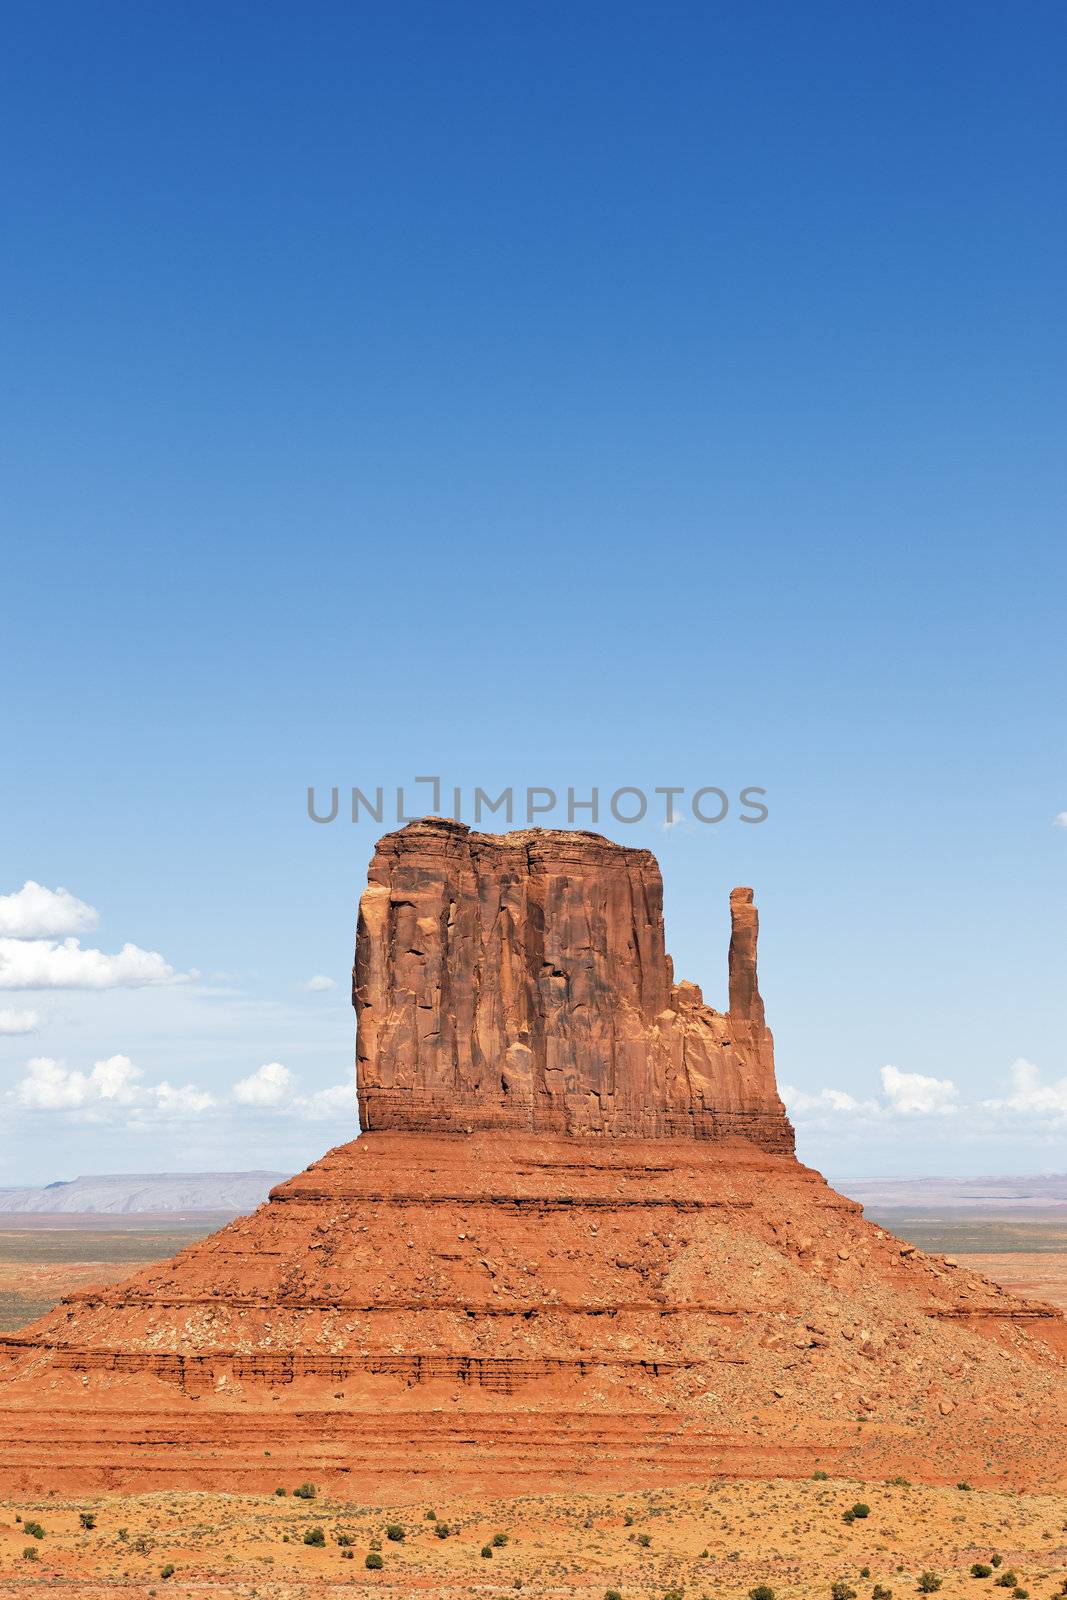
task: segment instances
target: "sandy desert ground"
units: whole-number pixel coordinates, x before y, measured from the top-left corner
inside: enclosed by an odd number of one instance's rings
[[[806,1481],[716,1481],[686,1490],[599,1496],[549,1496],[485,1503],[443,1498],[434,1506],[370,1507],[285,1496],[239,1497],[174,1494],[67,1502],[52,1497],[0,1506],[0,1595],[21,1595],[38,1586],[94,1600],[133,1595],[317,1598],[338,1592],[439,1600],[521,1594],[533,1600],[601,1600],[614,1592],[626,1599],[744,1600],[765,1584],[779,1600],[902,1598],[937,1591],[947,1600],[1015,1594],[1051,1600],[1067,1583],[1067,1503],[1063,1498],[814,1479]],[[844,1519],[855,1505],[869,1507],[869,1514]]]

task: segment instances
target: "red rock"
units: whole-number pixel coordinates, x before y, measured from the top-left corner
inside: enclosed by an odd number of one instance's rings
[[[735,889],[731,896],[732,932],[729,955],[729,1012],[707,1007],[696,984],[675,982],[664,939],[662,879],[654,856],[587,833],[533,830],[499,836],[478,834],[455,822],[428,818],[380,840],[360,904],[352,994],[357,1011],[360,1120],[364,1128],[428,1132],[496,1127],[536,1132],[717,1138],[741,1134],[769,1150],[791,1152],[795,1141],[775,1085],[773,1047],[757,982],[758,918],[750,888]]]
[[[675,984],[664,948],[659,872],[651,856],[584,835],[524,833],[489,840],[454,825],[429,821],[381,841],[362,903],[356,957],[360,1095],[369,1130],[278,1188],[256,1213],[122,1283],[81,1291],[21,1333],[0,1337],[0,1471],[10,1494],[184,1487],[255,1491],[307,1478],[347,1498],[421,1498],[431,1485],[499,1494],[705,1481],[717,1473],[809,1476],[813,1460],[845,1476],[1061,1487],[1067,1484],[1067,1326],[1058,1312],[937,1266],[862,1218],[862,1209],[798,1162],[774,1083],[772,1046],[756,981],[757,920],[750,890],[734,891],[728,1013],[708,1009],[694,985]],[[855,1345],[836,1333],[860,1329],[866,1393],[879,1409],[856,1428]],[[965,1370],[967,1405],[953,1408],[944,1375]],[[779,1402],[765,1425],[753,1398],[774,1394]]]

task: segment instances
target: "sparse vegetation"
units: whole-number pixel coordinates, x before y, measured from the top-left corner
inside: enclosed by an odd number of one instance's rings
[[[367,1554],[364,1564],[366,1569],[373,1570],[379,1570],[383,1568],[384,1564],[383,1557],[377,1552],[372,1550]]]
[[[303,1543],[308,1546],[324,1547],[326,1541],[324,1529],[320,1526],[314,1526],[309,1528],[304,1532],[303,1539]]]
[[[922,1594],[932,1594],[942,1587],[942,1579],[929,1570],[924,1570],[920,1575],[917,1585],[918,1592]]]
[[[317,1490],[314,1484],[306,1482],[294,1488],[292,1492],[294,1496],[303,1500],[311,1500],[317,1498]]]
[[[24,1531],[37,1540],[42,1540],[45,1536],[45,1530],[40,1522],[33,1520],[24,1521]]]
[[[90,1531],[96,1527],[97,1518],[95,1513],[86,1511],[79,1513],[79,1519],[80,1525],[83,1530]]]
[[[775,1592],[773,1588],[766,1584],[760,1584],[749,1590],[749,1600],[775,1600]]]
[[[386,1528],[386,1536],[389,1541],[394,1542],[402,1542],[405,1537],[405,1529],[401,1524],[395,1523],[389,1523]]]
[[[857,1593],[846,1580],[836,1580],[831,1587],[831,1600],[857,1600]]]
[[[990,1564],[981,1562],[975,1562],[971,1567],[971,1576],[975,1578],[984,1579],[991,1576],[993,1569]]]

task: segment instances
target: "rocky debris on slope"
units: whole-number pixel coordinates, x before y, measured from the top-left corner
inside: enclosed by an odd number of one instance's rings
[[[660,870],[653,856],[584,832],[530,830],[493,837],[444,819],[425,819],[379,841],[359,910],[353,996],[357,1012],[360,1115],[363,1128],[421,1131],[503,1128],[563,1133],[718,1138],[740,1134],[773,1151],[792,1151],[793,1134],[775,1085],[772,1035],[766,1025],[756,970],[758,919],[750,888],[733,890],[728,1012],[711,1009],[694,983],[676,983],[665,947]]]

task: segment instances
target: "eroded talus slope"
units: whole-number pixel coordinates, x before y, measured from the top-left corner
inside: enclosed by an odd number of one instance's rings
[[[717,1471],[808,1473],[814,1463],[862,1475],[1037,1484],[1067,1481],[1064,1320],[1050,1308],[1017,1300],[963,1268],[912,1250],[874,1226],[811,1170],[742,1142],[591,1140],[481,1133],[468,1137],[373,1134],[338,1149],[276,1191],[268,1205],[173,1259],[99,1292],[78,1294],[21,1336],[0,1345],[0,1466],[13,1481],[62,1487],[227,1484],[269,1488],[284,1470],[368,1494],[383,1479],[404,1493],[434,1475],[480,1487],[686,1481]]]

